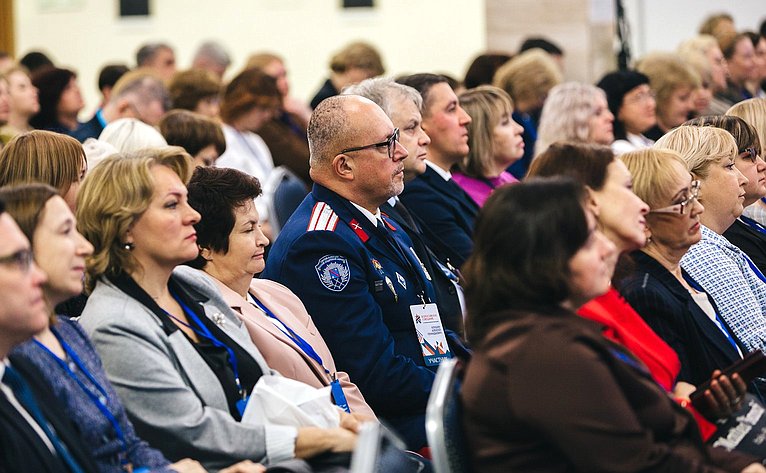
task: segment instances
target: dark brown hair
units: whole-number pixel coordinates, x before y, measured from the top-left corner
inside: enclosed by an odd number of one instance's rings
[[[267,107],[275,107],[280,104],[282,98],[276,84],[276,80],[258,69],[252,68],[242,72],[233,79],[224,90],[220,113],[224,122],[230,123],[256,106]]]
[[[615,160],[614,155],[610,148],[602,145],[568,142],[558,142],[552,144],[547,150],[534,159],[528,173],[529,177],[566,176],[596,191],[600,190],[606,182],[608,166]]]

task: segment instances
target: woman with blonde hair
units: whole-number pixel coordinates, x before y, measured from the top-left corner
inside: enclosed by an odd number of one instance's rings
[[[76,206],[78,188],[87,171],[87,162],[82,145],[75,139],[66,135],[48,131],[36,130],[18,135],[7,144],[0,153],[0,186],[37,182],[47,184],[57,189],[69,207],[73,212]]]
[[[8,88],[10,111],[6,124],[0,128],[0,139],[4,145],[16,135],[33,130],[33,127],[29,124],[31,118],[39,112],[40,106],[37,88],[32,83],[30,75],[27,69],[22,66],[14,66],[6,71],[3,75],[8,84]]]
[[[480,207],[496,187],[519,181],[505,170],[523,155],[524,145],[522,136],[523,128],[512,119],[513,106],[509,95],[501,89],[491,86],[480,86],[459,94],[459,103],[472,119],[468,126],[469,140],[469,154],[458,164],[460,170],[453,173],[453,180],[462,187]]]
[[[339,417],[339,427],[327,429],[281,425],[245,424],[241,422],[246,402],[259,378],[274,376],[248,334],[226,305],[214,303],[215,294],[191,289],[193,282],[174,272],[175,267],[199,254],[194,226],[201,217],[188,203],[186,186],[193,169],[191,157],[179,147],[170,147],[108,157],[88,176],[81,191],[81,202],[77,213],[79,230],[94,244],[94,253],[87,263],[87,282],[92,291],[80,321],[101,356],[104,368],[135,423],[139,434],[172,461],[185,456],[196,458],[206,469],[219,469],[228,464],[246,459],[273,464],[296,457],[307,458],[326,452],[348,452],[354,447],[355,436],[356,420],[351,416]]]
[[[546,100],[542,110],[538,138],[534,148],[536,156],[540,155],[552,144],[559,141],[566,141],[609,145],[614,141],[613,126],[614,116],[608,107],[605,91],[595,86],[578,82],[567,82],[554,87]]]
[[[512,119],[524,128],[523,137],[525,146],[524,155],[507,170],[517,178],[521,179],[525,176],[534,156],[541,110],[550,90],[563,81],[561,70],[551,55],[539,48],[534,48],[518,54],[499,68],[496,72],[493,79],[493,85],[506,91],[512,99],[514,107]]]
[[[722,318],[748,351],[766,348],[766,322],[763,317],[766,307],[766,278],[752,261],[741,250],[724,238],[723,234],[742,213],[748,179],[737,169],[735,161],[738,155],[737,143],[730,133],[722,129],[709,126],[680,126],[664,136],[655,144],[655,148],[667,148],[681,155],[694,179],[700,181],[699,201],[705,206],[705,212],[700,216],[701,230],[701,241],[690,248],[681,260],[681,266],[717,304]]]

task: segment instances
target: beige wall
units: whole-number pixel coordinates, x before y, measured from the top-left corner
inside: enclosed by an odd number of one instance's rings
[[[179,67],[188,67],[194,50],[204,39],[220,40],[232,53],[235,71],[240,69],[252,51],[274,50],[286,58],[294,95],[308,100],[325,79],[330,55],[350,40],[365,39],[380,49],[389,74],[429,71],[447,72],[461,78],[472,57],[485,48],[484,0],[377,0],[374,9],[342,10],[339,0],[152,0],[153,16],[148,20],[133,21],[117,19],[117,0],[57,0],[67,6],[59,9],[41,10],[41,3],[58,3],[50,0],[15,0],[17,56],[37,47],[50,53],[55,62],[78,70],[89,113],[97,103],[96,83],[98,70],[106,62],[126,62],[132,66],[136,49],[141,43],[152,40],[164,40],[175,46]]]

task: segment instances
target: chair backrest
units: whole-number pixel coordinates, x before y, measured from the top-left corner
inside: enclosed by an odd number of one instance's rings
[[[350,473],[416,473],[421,469],[419,464],[411,459],[405,451],[405,443],[381,423],[375,422],[366,422],[361,426],[356,445],[352,455],[350,467]]]
[[[461,421],[462,413],[462,407],[459,397],[460,385],[458,361],[454,358],[441,363],[438,369],[426,409],[426,432],[435,473],[466,473],[470,471],[467,450]]]
[[[287,168],[283,166],[279,166],[272,170],[264,186],[264,197],[269,196],[266,203],[269,207],[269,218],[273,236],[276,237],[286,222],[303,200],[309,191],[304,182],[295,174]]]

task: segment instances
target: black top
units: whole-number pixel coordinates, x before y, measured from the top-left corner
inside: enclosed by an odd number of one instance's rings
[[[168,284],[171,294],[179,298],[181,302],[191,309],[208,330],[223,344],[232,349],[237,362],[242,388],[250,395],[255,384],[263,374],[258,364],[251,356],[212,321],[205,315],[202,305],[207,299],[202,295],[180,285],[172,276]],[[228,351],[224,348],[216,346],[204,336],[198,337],[200,342],[196,342],[184,334],[219,380],[226,396],[230,414],[237,420],[242,420],[236,405],[242,398],[237,388],[234,371],[229,359]],[[127,274],[123,274],[113,279],[113,283],[121,290],[141,303],[149,309],[160,319],[164,330],[168,336],[179,329],[169,314],[163,309]],[[188,318],[191,326],[198,333],[204,332],[192,319]]]
[[[751,259],[761,272],[766,273],[766,234],[761,233],[757,230],[750,227],[739,218],[722,234],[726,239],[745,253]]]
[[[339,92],[332,83],[330,79],[327,79],[323,85],[312,99],[310,103],[311,108],[315,109],[320,102],[325,99],[339,94]]]

